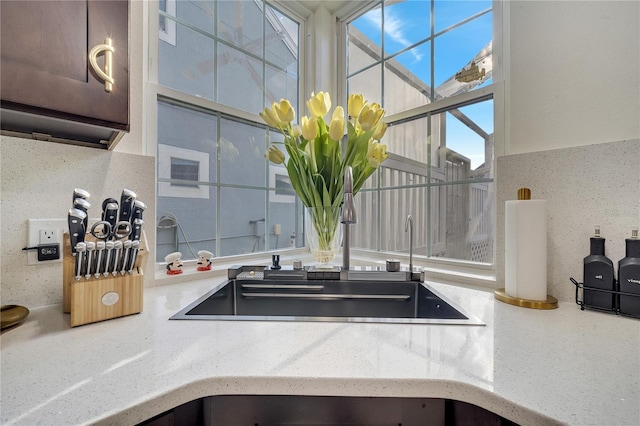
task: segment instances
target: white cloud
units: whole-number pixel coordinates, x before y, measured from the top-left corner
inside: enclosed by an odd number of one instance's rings
[[[403,19],[391,10],[387,8],[385,11],[385,15],[384,32],[389,38],[404,47],[406,47],[413,43],[409,40],[408,40],[404,34],[403,29],[406,25],[407,20]],[[364,18],[370,23],[379,28],[382,28],[382,20],[381,9],[376,9],[364,15]],[[416,63],[422,59],[423,55],[416,50],[418,49],[414,49],[409,52],[414,56]]]

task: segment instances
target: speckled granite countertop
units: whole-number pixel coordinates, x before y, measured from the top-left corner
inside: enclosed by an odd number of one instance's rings
[[[640,425],[640,321],[596,312],[580,311],[576,304],[560,303],[559,310],[541,311],[515,307],[495,301],[492,292],[434,282],[433,287],[486,322],[486,326],[405,325],[393,324],[261,322],[239,321],[168,321],[169,317],[220,282],[218,278],[146,289],[144,313],[71,329],[60,305],[33,309],[25,323],[1,335],[1,423],[33,425],[100,424],[135,424],[188,401],[209,395],[258,394],[423,397],[451,398],[475,404],[521,424]]]

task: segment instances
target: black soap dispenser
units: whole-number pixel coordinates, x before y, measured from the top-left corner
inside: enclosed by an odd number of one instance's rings
[[[600,237],[600,227],[596,224],[594,237],[590,238],[590,255],[584,258],[584,289],[583,296],[584,306],[599,309],[612,310],[616,310],[616,299],[614,294],[610,292],[594,290],[588,288],[615,291],[614,270],[614,266],[612,261],[605,256],[605,239]]]
[[[625,295],[621,294],[619,302],[619,309],[621,314],[636,316],[640,317],[640,239],[638,239],[638,227],[632,228],[632,237],[625,240],[626,248],[625,257],[619,261],[619,268],[618,272],[620,293],[626,293],[637,294],[638,296]]]

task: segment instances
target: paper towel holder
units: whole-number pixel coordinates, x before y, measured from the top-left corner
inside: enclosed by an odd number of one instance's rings
[[[505,288],[501,288],[494,291],[494,295],[496,299],[505,303],[517,306],[528,308],[546,310],[558,308],[558,299],[548,294],[546,300],[533,300],[514,297],[506,293]],[[517,196],[517,200],[531,200],[531,189],[524,187],[518,189]]]

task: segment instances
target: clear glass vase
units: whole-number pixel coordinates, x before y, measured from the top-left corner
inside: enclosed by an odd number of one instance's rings
[[[319,264],[315,267],[322,268],[333,268],[332,262],[339,251],[341,245],[342,233],[342,227],[340,222],[341,216],[341,207],[305,207],[305,234],[306,242],[312,254]]]

